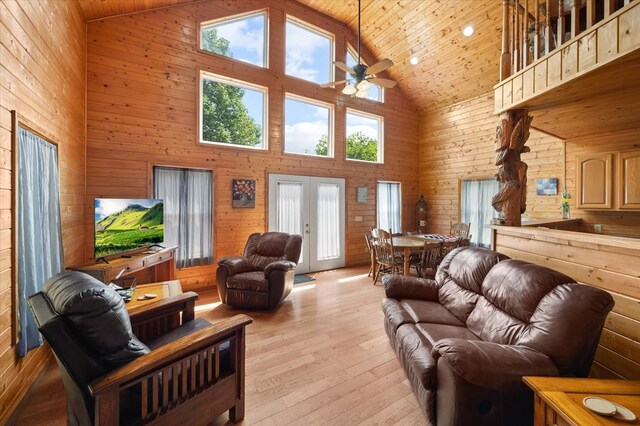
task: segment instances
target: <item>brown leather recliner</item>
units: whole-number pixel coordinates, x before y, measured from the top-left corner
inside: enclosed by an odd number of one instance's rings
[[[577,283],[566,275],[541,266],[517,260],[510,260],[507,256],[486,249],[463,247],[454,250],[442,261],[434,280],[389,275],[384,278],[386,297],[382,302],[385,329],[431,425],[525,425],[533,423],[533,394],[521,381],[524,375],[586,377],[591,366],[605,319],[614,304],[610,294],[602,290]]]
[[[302,236],[278,232],[269,232],[262,234],[258,233],[250,234],[242,256],[235,256],[225,257],[218,260],[217,277],[217,287],[220,299],[223,303],[240,308],[272,309],[278,306],[290,293],[293,287],[296,266],[299,259],[302,245]]]

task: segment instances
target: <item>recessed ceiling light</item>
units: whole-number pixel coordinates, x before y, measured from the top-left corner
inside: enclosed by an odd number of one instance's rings
[[[414,65],[418,64],[419,61],[417,57],[415,56],[414,56],[410,58],[410,62],[413,66]]]
[[[474,32],[474,30],[472,26],[468,26],[463,29],[463,34],[468,37],[472,35]]]

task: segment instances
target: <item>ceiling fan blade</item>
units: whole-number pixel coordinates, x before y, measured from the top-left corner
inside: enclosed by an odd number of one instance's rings
[[[342,81],[337,81],[321,84],[320,87],[326,88],[330,87],[334,87],[338,85],[340,85],[346,83],[346,80],[340,80]]]
[[[395,87],[397,83],[395,81],[387,79],[381,78],[377,78],[373,77],[375,78],[368,79],[368,81],[379,86],[386,88],[391,88]]]
[[[355,72],[352,68],[348,66],[344,63],[340,61],[335,61],[334,63],[336,67],[337,67],[346,72],[350,74],[355,74]]]
[[[376,74],[385,70],[395,64],[389,59],[382,59],[384,60],[378,62],[367,68],[367,69],[364,74]]]

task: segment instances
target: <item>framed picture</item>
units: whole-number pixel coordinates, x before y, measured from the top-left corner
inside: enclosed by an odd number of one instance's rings
[[[558,178],[544,178],[542,179],[536,179],[536,195],[558,195]]]
[[[256,181],[251,179],[232,179],[232,208],[255,208],[256,186]]]
[[[368,188],[366,187],[358,187],[357,190],[357,203],[367,203],[368,197]]]

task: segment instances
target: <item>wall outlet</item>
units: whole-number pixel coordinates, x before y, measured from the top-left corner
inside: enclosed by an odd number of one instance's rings
[[[602,224],[594,224],[594,232],[597,233],[602,233]]]
[[[363,216],[355,216],[355,222],[362,222],[363,220]]]

